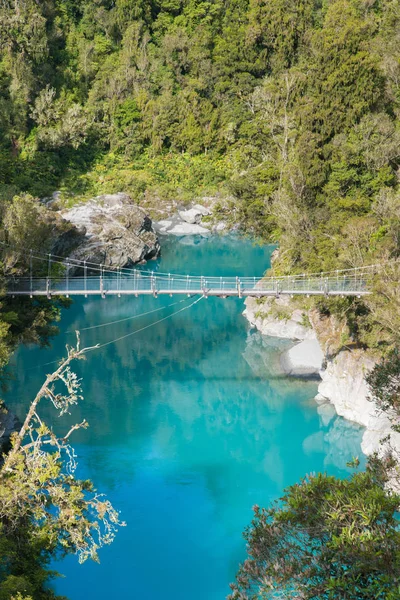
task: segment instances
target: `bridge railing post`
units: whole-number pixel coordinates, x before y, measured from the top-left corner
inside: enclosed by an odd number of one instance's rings
[[[157,295],[156,278],[154,275],[154,272],[152,272],[151,275],[151,287],[153,294],[153,295],[156,299]]]
[[[84,269],[83,267],[84,273],[84,286],[85,298],[87,298],[87,266],[86,261],[85,259],[83,263],[84,265]]]
[[[32,250],[30,250],[30,296],[32,299],[33,287],[33,265]]]
[[[103,264],[101,264],[100,267],[100,292],[101,296],[104,300],[105,297],[104,290],[103,271]]]
[[[46,294],[48,299],[52,298],[51,297],[50,284],[50,279],[48,276],[46,279]]]
[[[68,299],[69,295],[69,258],[67,258],[66,267],[66,296]],[[49,281],[49,276],[48,279]]]
[[[236,283],[238,295],[239,298],[242,298],[241,282],[239,278],[240,277],[236,277]]]

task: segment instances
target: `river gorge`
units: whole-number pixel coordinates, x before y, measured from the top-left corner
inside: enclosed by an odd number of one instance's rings
[[[88,562],[81,566],[73,556],[53,565],[63,576],[54,583],[56,591],[73,600],[127,598],[146,600],[223,600],[246,552],[242,532],[252,517],[252,504],[266,505],[307,473],[322,471],[344,477],[349,470],[345,463],[357,455],[364,462],[360,446],[364,429],[337,416],[332,405],[315,403],[318,381],[283,376],[277,367],[282,353],[291,342],[261,335],[243,316],[244,302],[237,298],[207,298],[182,311],[194,301],[188,298],[77,298],[70,308],[63,311],[59,336],[54,339],[51,348],[23,347],[15,354],[13,366],[19,377],[11,382],[6,398],[7,404],[20,418],[51,367],[46,364],[65,355],[65,344],[75,342],[74,330],[80,330],[83,346],[119,340],[88,355],[87,360],[76,364],[74,369],[83,380],[84,401],[61,421],[49,406],[43,417],[57,430],[64,431],[66,424],[88,419],[90,428],[77,433],[73,441],[78,457],[77,477],[92,479],[98,491],[105,492],[127,523],[111,546],[104,548],[100,554],[101,566]],[[141,268],[184,274],[260,276],[269,265],[273,247],[261,247],[237,236],[213,236],[161,237],[162,257]],[[131,318],[159,308],[159,312],[136,319]],[[131,333],[158,321],[155,325],[130,337]]]

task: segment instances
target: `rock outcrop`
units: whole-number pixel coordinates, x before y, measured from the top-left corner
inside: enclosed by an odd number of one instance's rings
[[[322,317],[316,310],[304,311],[292,306],[289,297],[259,299],[246,298],[244,316],[264,335],[298,340],[296,345],[282,353],[280,365],[288,375],[300,376],[303,367],[306,374],[317,373],[317,365],[321,360],[321,365],[318,370],[320,382],[316,399],[320,405],[318,410],[326,413],[328,409],[323,405],[333,405],[337,414],[364,427],[361,447],[363,452],[368,455],[374,452],[384,452],[388,444],[400,454],[400,434],[393,432],[389,415],[378,411],[374,403],[370,401],[368,387],[364,376],[376,365],[376,358],[362,349],[343,346],[344,325],[334,317]],[[380,443],[387,437],[385,444]],[[307,364],[311,368],[307,372]]]
[[[258,299],[253,297],[248,297],[245,302],[246,309],[243,313],[250,323],[254,326],[264,335],[275,337],[297,340],[316,339],[316,333],[309,325],[307,321],[307,312],[299,309],[294,309],[290,305],[290,298],[286,296],[282,296],[277,298],[267,297],[262,299]]]
[[[248,297],[245,302],[246,308],[243,314],[253,326],[257,328],[263,335],[278,338],[293,340],[293,345],[280,354],[280,367],[283,373],[291,376],[315,379],[319,379],[319,374],[322,367],[324,357],[315,332],[310,325],[307,311],[291,307],[289,297],[282,296],[277,298],[268,297],[261,299]]]
[[[179,210],[178,213],[166,219],[155,222],[154,226],[158,233],[178,236],[197,235],[205,237],[211,234],[210,229],[201,224],[203,217],[211,215],[211,211],[206,207],[196,203],[193,207],[185,210]]]
[[[123,193],[98,196],[87,202],[75,205],[70,209],[59,211],[63,219],[74,226],[74,234],[69,233],[65,241],[61,236],[55,240],[55,247],[61,255],[60,247],[64,246],[64,255],[68,252],[70,258],[88,262],[102,264],[106,267],[129,267],[158,256],[160,251],[160,245],[151,220],[142,209],[134,204],[129,196]]]

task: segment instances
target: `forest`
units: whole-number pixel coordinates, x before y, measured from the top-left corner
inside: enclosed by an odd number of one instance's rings
[[[359,267],[400,258],[400,5],[397,0],[40,0],[0,0],[0,240],[23,246],[28,234],[32,248],[44,242],[36,200],[60,190],[62,203],[70,204],[97,194],[124,191],[136,202],[151,207],[175,200],[183,203],[206,196],[217,196],[217,216],[263,242],[279,244],[280,252],[273,269],[280,274]],[[348,321],[349,341],[387,356],[389,372],[398,358],[395,348],[400,344],[399,267],[389,267],[375,287],[380,293],[366,300],[322,300],[317,307],[322,311],[335,313]],[[10,301],[1,299],[0,360],[2,382],[7,380],[7,363],[11,353],[21,341],[46,345],[53,334],[63,301]],[[51,598],[53,593],[43,590],[51,548],[44,553],[40,540],[37,546],[28,548],[16,571],[8,560],[0,559],[0,577],[6,573],[10,587],[0,589],[0,599],[22,598],[16,573],[26,569],[34,598]],[[357,507],[362,487],[367,485],[372,500],[387,511],[391,540],[398,552],[394,503],[381,493],[384,476],[371,469],[353,480],[344,491],[337,482],[331,483],[341,503],[348,492]],[[393,569],[371,584],[367,597],[399,599],[400,595],[388,582],[399,567],[393,558]],[[383,525],[370,533],[374,548],[357,546],[358,557],[363,555],[363,569],[382,542]],[[303,484],[302,489],[329,503],[329,481]],[[19,554],[14,538],[0,528],[0,546],[3,556]],[[257,565],[244,584],[233,591],[236,599],[257,577]],[[256,508],[255,527],[270,527],[270,521]],[[8,273],[14,264],[8,255],[2,255],[1,273]],[[341,551],[348,559],[351,530],[344,535]],[[317,595],[312,598],[352,598],[344,586],[344,595]],[[332,543],[340,545],[335,522],[330,531]],[[360,595],[357,571],[354,576],[354,599]],[[29,522],[24,522],[21,536],[30,530]],[[398,389],[388,404],[398,403]],[[279,522],[289,519],[284,512],[278,514]],[[377,396],[382,382],[377,371]],[[329,581],[329,573],[323,572],[323,582]]]
[[[206,194],[218,194],[221,214],[228,214],[242,229],[281,246],[280,270],[317,270],[369,264],[399,254],[398,223],[399,214],[398,171],[400,151],[399,114],[400,91],[399,6],[395,0],[150,0],[43,0],[3,0],[0,15],[1,94],[0,99],[0,189],[3,209],[16,194],[27,193],[40,198],[60,188],[67,200],[102,192],[126,190],[139,203],[145,198],[159,202],[174,198],[183,201]]]

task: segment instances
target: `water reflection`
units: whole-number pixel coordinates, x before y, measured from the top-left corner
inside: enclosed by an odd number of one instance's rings
[[[139,334],[91,354],[75,367],[83,382],[85,400],[63,424],[87,418],[91,426],[74,437],[79,459],[79,476],[92,478],[98,489],[107,493],[129,524],[113,545],[101,554],[102,566],[87,564],[80,568],[72,557],[56,567],[68,576],[57,584],[57,591],[74,600],[84,600],[88,597],[105,600],[115,596],[145,600],[223,600],[245,549],[241,533],[251,518],[251,505],[268,503],[307,472],[322,470],[345,475],[345,464],[360,447],[360,429],[335,417],[313,401],[317,384],[276,376],[277,360],[286,342],[269,339],[249,330],[241,300],[209,298]],[[63,355],[65,343],[74,339],[70,331],[136,315],[175,302],[169,298],[79,299],[63,316],[62,331],[50,350],[22,349],[15,356],[19,377],[12,385],[7,399],[21,416],[25,411],[28,393],[32,396],[51,367],[39,365]],[[182,243],[175,239],[164,244],[162,260],[154,264],[154,270],[203,274],[227,274],[259,275],[267,265],[272,248],[261,248],[235,238],[194,239]],[[179,308],[173,306],[158,314],[82,332],[83,344],[101,343],[125,335]],[[49,407],[43,416],[57,430],[62,430],[60,421]]]

